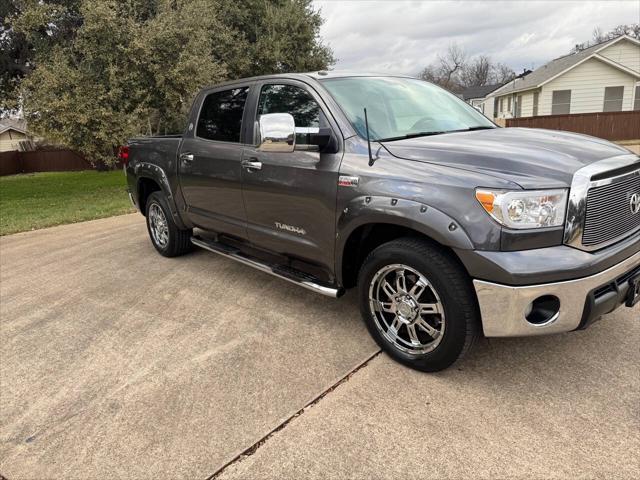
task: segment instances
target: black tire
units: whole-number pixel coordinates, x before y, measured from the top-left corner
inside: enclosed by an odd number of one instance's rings
[[[386,243],[373,250],[362,264],[358,278],[358,288],[361,313],[371,335],[385,352],[401,363],[417,370],[431,372],[443,370],[450,366],[470,349],[479,333],[480,317],[475,293],[469,275],[446,250],[436,244],[417,238],[406,237]],[[409,291],[412,279],[425,279],[431,284],[418,294],[419,300],[411,296],[386,295],[393,276],[408,277],[400,282],[406,287],[401,289],[395,283],[390,290]],[[416,313],[424,310],[414,302],[425,302],[424,297],[431,297],[430,305],[437,305],[438,313]],[[432,336],[423,327],[425,323],[435,325],[435,332],[439,327],[445,333]],[[409,345],[410,341],[418,339],[418,343]],[[394,329],[387,324],[400,325]],[[414,276],[414,271],[423,277]],[[409,312],[405,318],[402,312]],[[409,324],[402,324],[401,319]],[[381,298],[390,300],[382,302]]]
[[[166,257],[173,257],[182,255],[189,252],[192,247],[191,241],[192,229],[181,229],[175,224],[165,195],[159,191],[154,191],[148,198],[146,204],[146,221],[148,233],[152,243],[156,250],[162,255]],[[159,240],[152,231],[153,213],[158,212],[159,207],[166,222],[166,238],[163,233]]]

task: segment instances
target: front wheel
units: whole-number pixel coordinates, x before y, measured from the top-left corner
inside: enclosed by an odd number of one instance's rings
[[[171,214],[167,200],[164,194],[158,191],[151,193],[146,203],[146,220],[148,232],[153,245],[160,254],[167,257],[172,257],[181,255],[187,253],[191,248],[191,242],[192,230],[188,229],[180,229],[175,223]]]
[[[417,238],[402,238],[382,245],[371,252],[361,267],[358,282],[361,313],[369,331],[381,348],[396,360],[414,369],[431,372],[446,369],[469,349],[478,334],[479,316],[476,299],[468,275],[448,253],[438,246]]]

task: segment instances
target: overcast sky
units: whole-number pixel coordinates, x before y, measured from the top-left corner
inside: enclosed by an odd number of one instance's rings
[[[567,54],[574,44],[590,40],[594,27],[599,26],[605,31],[619,24],[640,22],[640,0],[618,1],[527,1],[497,2],[443,1],[410,1],[316,0],[314,5],[321,8],[325,22],[321,31],[322,38],[332,47],[337,58],[336,69],[416,74],[452,42],[458,42],[470,55],[487,54],[495,61],[506,63],[519,73],[525,68],[537,67],[556,57]]]

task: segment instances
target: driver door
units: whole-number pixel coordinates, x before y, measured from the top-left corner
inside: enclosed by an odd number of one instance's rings
[[[326,114],[325,106],[315,91],[302,82],[279,79],[258,84],[259,96],[254,114],[255,126],[262,114],[275,113],[289,113],[294,117],[296,128],[296,149],[289,153],[261,151],[255,146],[247,146],[244,153],[243,182],[243,195],[247,218],[247,231],[249,240],[257,246],[314,264],[329,272],[333,271],[335,239],[335,215],[337,186],[342,153],[321,153],[316,146],[306,144],[307,134],[311,129],[327,126],[332,128],[334,134],[339,131]],[[260,165],[259,169],[251,166]]]

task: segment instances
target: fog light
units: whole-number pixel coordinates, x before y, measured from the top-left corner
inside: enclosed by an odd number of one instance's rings
[[[560,301],[556,296],[550,295],[544,295],[534,300],[527,308],[525,312],[525,318],[530,323],[539,326],[545,325],[555,321],[559,313],[560,305]]]

